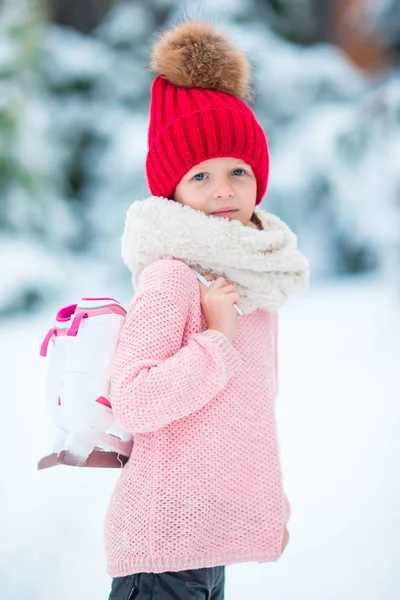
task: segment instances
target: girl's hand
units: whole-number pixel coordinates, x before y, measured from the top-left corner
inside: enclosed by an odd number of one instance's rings
[[[289,534],[285,523],[284,530],[283,540],[282,543],[281,552],[282,554],[289,540]]]
[[[233,305],[239,301],[240,297],[232,284],[222,277],[215,278],[213,275],[208,274],[203,277],[208,281],[214,281],[209,287],[199,281],[201,298],[201,304],[206,317],[208,328],[217,330],[223,332],[231,341],[236,337],[238,328],[238,318],[237,313]]]

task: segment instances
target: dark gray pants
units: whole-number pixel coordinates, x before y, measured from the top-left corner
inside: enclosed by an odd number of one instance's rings
[[[161,573],[138,573],[122,577],[113,578],[110,594],[108,600],[224,600],[225,566],[212,567],[180,571],[169,571]]]

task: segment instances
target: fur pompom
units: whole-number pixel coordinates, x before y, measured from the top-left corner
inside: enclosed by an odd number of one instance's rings
[[[167,31],[153,47],[151,56],[150,69],[155,72],[164,75],[169,82],[177,87],[194,88],[202,88],[223,91],[242,99],[251,99],[249,84],[251,68],[249,62],[242,53],[232,42],[227,35],[219,32],[208,23],[187,20],[177,25],[174,29]]]

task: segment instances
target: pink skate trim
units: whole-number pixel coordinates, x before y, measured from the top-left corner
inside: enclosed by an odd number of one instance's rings
[[[56,315],[56,321],[61,322],[68,321],[74,312],[76,308],[77,304],[73,304],[64,307],[59,310]]]
[[[46,335],[42,343],[40,351],[40,356],[42,356],[46,357],[48,348],[48,345],[52,336],[56,333],[56,329],[55,328],[51,328]]]
[[[73,321],[70,327],[69,327],[67,335],[70,336],[76,336],[79,330],[80,324],[83,318],[87,318],[88,316],[86,312],[81,312],[75,316]]]
[[[108,297],[82,297],[82,300],[111,300],[119,304],[119,303],[116,299]]]
[[[97,398],[96,401],[97,402],[109,408],[113,408],[112,407],[110,403],[105,397],[101,396]]]
[[[58,400],[58,405],[61,405],[61,400],[59,395]]]
[[[117,314],[121,315],[126,316],[126,312],[124,308],[119,305],[111,305],[103,307],[81,308],[80,309],[79,304],[76,310],[76,314],[79,314],[81,312],[86,312],[89,317],[94,317],[109,314]]]

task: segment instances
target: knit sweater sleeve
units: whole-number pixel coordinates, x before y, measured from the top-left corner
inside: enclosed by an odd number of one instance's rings
[[[153,432],[202,408],[224,388],[232,376],[242,365],[240,354],[226,335],[216,330],[209,329],[189,336],[186,345],[181,345],[191,302],[200,298],[194,287],[199,285],[192,270],[184,262],[173,259],[162,259],[151,264],[143,271],[138,284],[138,292],[129,309],[120,336],[111,375],[110,401],[116,418],[124,429],[133,433]]]

